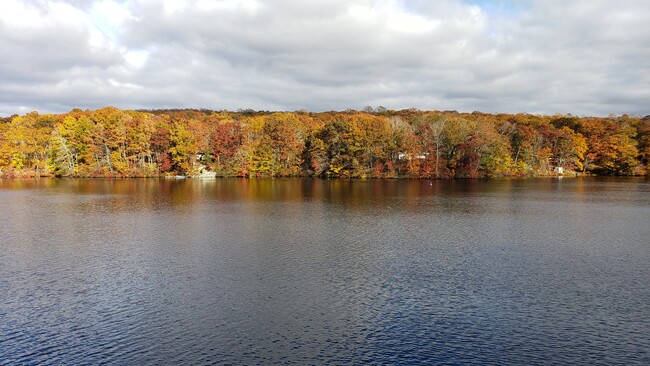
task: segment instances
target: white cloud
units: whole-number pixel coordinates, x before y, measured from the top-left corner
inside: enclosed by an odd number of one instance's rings
[[[123,56],[126,61],[132,66],[138,68],[144,66],[149,56],[149,52],[142,50],[131,50],[127,51],[124,51]]]
[[[256,1],[250,0],[197,0],[195,5],[199,11],[231,10],[235,10],[240,9],[249,12],[254,12],[260,7],[260,3]]]
[[[119,31],[120,26],[127,20],[134,20],[136,19],[131,13],[125,5],[112,0],[100,0],[102,1],[97,1],[93,4],[88,16],[92,27],[101,31],[109,37],[115,37]]]
[[[365,0],[260,1],[248,0],[171,0],[27,1],[0,1],[0,46],[9,57],[0,66],[0,113],[15,113],[28,107],[43,111],[64,111],[76,106],[95,108],[110,104],[126,108],[184,107],[329,110],[380,104],[393,109],[406,107],[513,112],[595,114],[624,113],[649,114],[650,83],[650,5],[646,0],[544,1],[483,0],[479,1]]]

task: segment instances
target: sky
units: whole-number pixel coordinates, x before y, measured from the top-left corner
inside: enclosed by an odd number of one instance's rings
[[[650,0],[339,0],[58,0],[1,0],[0,13],[0,117],[28,112],[61,113],[75,108],[95,109],[110,105],[125,109],[183,108],[327,111],[383,106],[389,109],[456,110],[463,112],[558,114],[601,116],[612,114],[649,115],[650,111]]]

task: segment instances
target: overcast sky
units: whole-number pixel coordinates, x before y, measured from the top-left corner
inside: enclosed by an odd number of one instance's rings
[[[0,0],[0,116],[29,112],[64,112],[76,107],[94,109],[110,105],[122,108],[184,108],[286,110],[306,109],[311,111],[361,109],[367,105],[396,109],[409,108],[492,112],[591,115],[625,114],[650,115],[650,1],[646,0],[318,0],[104,0],[96,1],[74,0]]]

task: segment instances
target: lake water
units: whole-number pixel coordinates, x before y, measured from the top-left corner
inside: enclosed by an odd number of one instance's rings
[[[589,178],[430,182],[426,181],[224,180],[0,180],[0,364],[411,364],[650,364],[650,180]]]

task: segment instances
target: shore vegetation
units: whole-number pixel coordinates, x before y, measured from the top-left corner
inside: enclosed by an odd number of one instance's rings
[[[366,108],[362,111],[328,112],[313,113],[302,111],[293,112],[185,110],[121,110],[112,106],[95,110],[74,110],[61,114],[41,114],[34,112],[0,119],[0,177],[54,176],[59,177],[151,177],[174,176],[249,177],[401,178],[428,179],[481,178],[512,176],[587,175],[647,175],[650,155],[650,116],[579,117],[568,115],[552,115],[465,113],[453,111],[388,110],[384,108]]]

